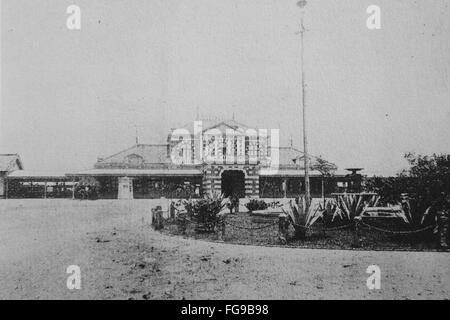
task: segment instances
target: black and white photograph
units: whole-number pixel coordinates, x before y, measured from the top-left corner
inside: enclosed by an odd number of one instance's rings
[[[274,304],[303,300],[450,300],[450,0],[435,0],[0,0],[0,300],[133,300],[162,301],[175,318],[277,317]]]

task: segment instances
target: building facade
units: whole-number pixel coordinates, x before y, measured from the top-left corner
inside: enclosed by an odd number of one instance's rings
[[[225,196],[236,195],[240,197],[271,198],[293,197],[304,191],[304,154],[292,146],[278,146],[278,132],[251,128],[232,120],[212,124],[199,121],[184,127],[171,130],[165,143],[157,144],[138,144],[111,156],[99,159],[93,169],[69,174],[72,178],[94,177],[99,183],[99,197],[104,198],[118,198],[122,199],[141,198],[158,198],[163,196],[169,198],[180,198],[199,197],[206,193],[217,192]],[[337,169],[335,165],[318,157],[310,156],[311,187],[313,196],[318,197],[336,191],[336,177],[328,175]]]
[[[8,194],[8,183],[7,176],[12,172],[23,169],[23,165],[20,158],[18,154],[0,154],[0,199],[7,198]]]

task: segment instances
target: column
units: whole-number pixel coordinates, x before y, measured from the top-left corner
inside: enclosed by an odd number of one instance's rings
[[[257,176],[247,176],[245,179],[245,196],[252,197],[259,197],[259,177]]]

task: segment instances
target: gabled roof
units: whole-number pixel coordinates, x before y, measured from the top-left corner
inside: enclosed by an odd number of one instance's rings
[[[279,162],[281,166],[297,166],[300,168],[304,168],[304,152],[301,151],[293,147],[279,147]],[[310,167],[315,168],[322,166],[326,166],[332,169],[336,170],[338,168],[334,164],[324,160],[322,158],[310,155],[309,154]]]
[[[0,171],[5,172],[9,172],[17,170],[23,170],[23,165],[21,161],[20,156],[17,154],[0,154]]]
[[[170,158],[167,157],[167,144],[137,144],[132,147],[108,157],[98,161],[99,164],[118,163],[123,163],[128,156],[132,155],[136,155],[142,157],[144,163],[153,164],[162,164],[170,162]]]
[[[279,154],[279,159],[280,165],[301,165],[300,161],[297,160],[301,157],[303,157],[303,153],[296,149],[292,147],[280,147],[278,148]],[[275,148],[271,148],[272,153],[274,149]]]
[[[169,143],[163,144],[139,144],[104,159],[99,159],[96,165],[96,169],[103,168],[115,168],[119,163],[121,168],[140,168],[159,167],[151,165],[157,164],[161,167],[171,167],[172,162],[169,154],[168,156]],[[279,164],[284,167],[297,169],[304,167],[304,153],[292,146],[288,147],[278,147],[279,153]],[[207,130],[216,128],[225,133],[227,128],[244,133],[249,127],[238,122],[233,119],[220,121],[202,120],[202,131],[205,132]],[[309,155],[310,161],[310,165],[312,169],[318,169],[326,167],[329,171],[333,171],[337,169],[335,165],[322,159],[322,158]],[[194,132],[194,122],[191,122],[180,128],[188,130],[192,135]],[[128,164],[128,160],[133,160],[143,161],[132,164],[132,161]],[[140,160],[139,157],[143,158]]]
[[[205,131],[213,129],[218,129],[224,132],[225,133],[224,129],[231,129],[236,131],[239,132],[245,133],[245,132],[248,128],[247,126],[237,122],[238,121],[232,120],[226,120],[218,123],[212,126],[204,128],[203,132],[204,131]]]
[[[229,120],[216,121],[212,120],[202,120],[196,120],[198,121],[202,121],[202,132],[213,129],[218,129],[222,131],[224,134],[226,129],[231,129],[236,131],[239,132],[245,133],[245,131],[250,128],[249,127],[241,123],[240,123],[233,119]],[[190,133],[194,134],[194,123],[193,121],[188,123],[181,127],[181,129],[187,129]],[[178,128],[174,128],[172,129],[176,129]]]

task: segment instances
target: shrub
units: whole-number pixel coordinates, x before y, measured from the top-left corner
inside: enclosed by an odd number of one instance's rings
[[[440,155],[434,154],[430,156],[416,155],[411,153],[404,155],[411,168],[394,177],[387,178],[375,177],[368,180],[367,185],[368,190],[376,192],[380,194],[385,204],[397,204],[402,203],[405,210],[409,210],[412,221],[415,225],[423,224],[425,220],[432,219],[440,211],[450,211],[450,155]]]
[[[268,208],[268,205],[264,200],[252,199],[247,203],[245,205],[246,207],[249,211],[264,210]]]
[[[98,199],[98,192],[100,185],[98,181],[95,178],[91,177],[82,177],[81,180],[76,183],[75,188],[75,197],[78,199],[86,200],[87,199],[91,200]]]
[[[224,202],[223,196],[215,194],[205,196],[203,199],[193,200],[193,199],[186,201],[185,206],[188,216],[192,219],[197,223],[197,231],[206,232],[214,232],[217,223],[219,219],[219,214],[226,204]]]

